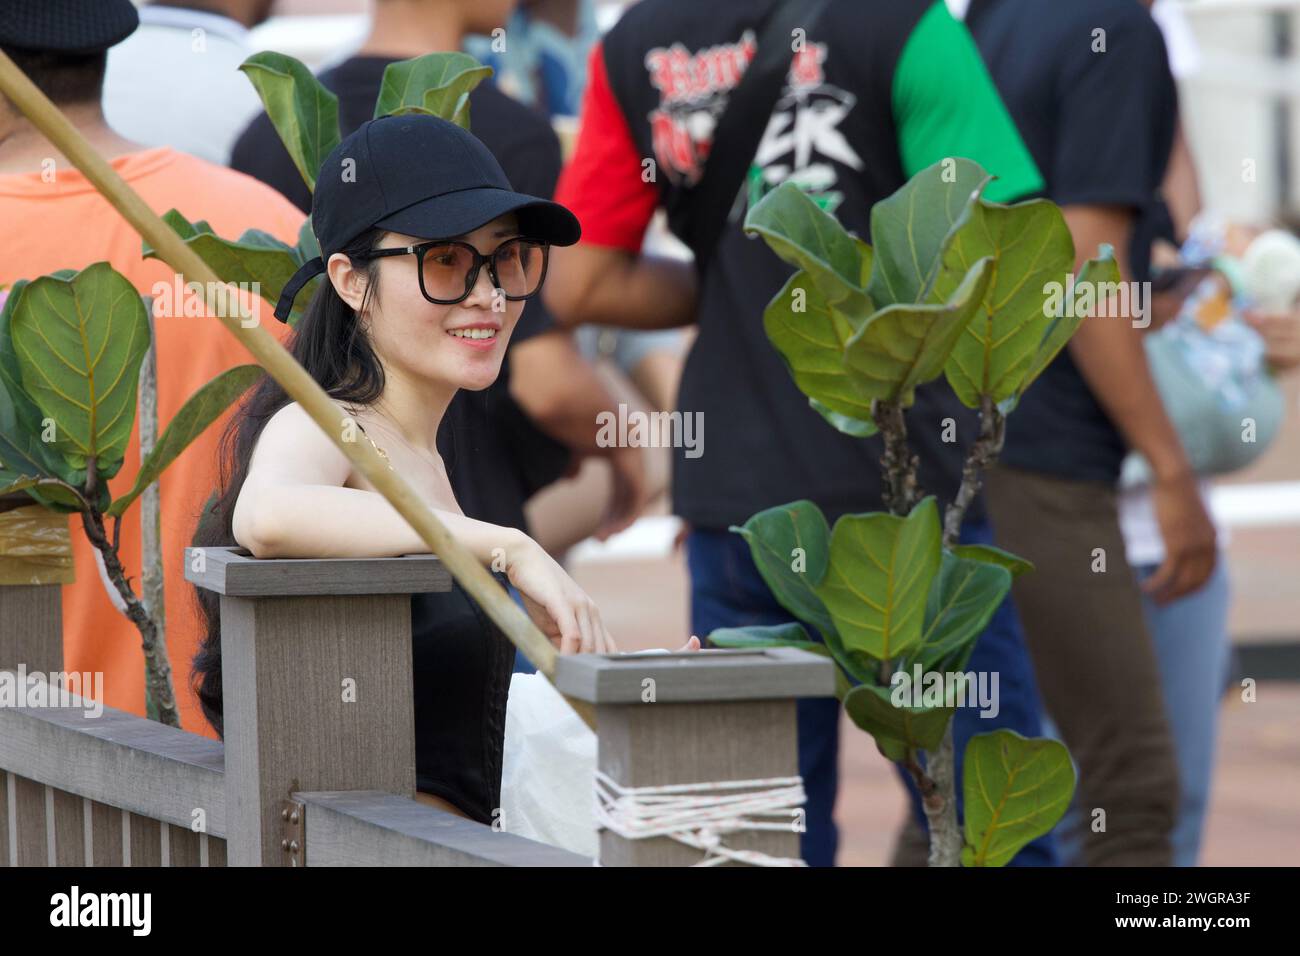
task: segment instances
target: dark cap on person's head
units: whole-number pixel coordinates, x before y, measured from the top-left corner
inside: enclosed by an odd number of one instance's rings
[[[521,235],[559,246],[576,244],[581,232],[577,218],[556,202],[514,191],[495,157],[475,136],[455,123],[425,114],[401,114],[368,121],[339,143],[322,164],[316,182],[312,205],[312,224],[322,255],[304,264],[284,288],[274,314],[286,322],[296,294],[306,282],[324,271],[328,258],[370,228],[379,228],[425,240],[449,239],[465,235],[503,215],[515,213]]]
[[[100,53],[122,41],[138,27],[139,19],[135,6],[128,0],[0,0],[0,47],[75,55]]]

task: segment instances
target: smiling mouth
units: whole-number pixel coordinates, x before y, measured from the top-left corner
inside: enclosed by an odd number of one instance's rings
[[[465,339],[478,340],[493,340],[497,338],[498,334],[498,330],[489,328],[469,328],[465,329],[458,329],[448,330],[448,334],[454,337]]]

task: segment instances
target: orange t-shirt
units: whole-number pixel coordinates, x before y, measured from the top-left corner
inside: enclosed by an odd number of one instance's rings
[[[144,295],[154,295],[156,282],[176,287],[175,271],[161,261],[141,258],[142,239],[79,172],[60,168],[51,183],[39,173],[0,175],[0,285],[106,260]],[[165,147],[133,153],[114,160],[112,166],[157,214],[175,207],[191,221],[206,219],[218,235],[232,240],[253,227],[293,244],[304,215],[274,190],[245,175]],[[166,638],[178,708],[186,730],[214,737],[189,686],[191,663],[199,641],[201,621],[191,585],[184,578],[184,549],[190,544],[202,506],[216,485],[218,440],[231,414],[229,410],[202,434],[166,469],[160,480]],[[77,520],[71,530],[76,580],[62,590],[65,670],[103,673],[104,704],[143,716],[145,665],[139,632],[108,598],[91,546]],[[202,386],[228,368],[255,361],[241,343],[215,318],[187,316],[179,303],[172,312],[156,315],[158,431],[160,435],[185,402]],[[122,518],[120,557],[138,596],[141,577],[140,505],[137,500]],[[132,488],[140,467],[138,417],[120,472],[108,483],[114,499]],[[289,328],[274,318],[271,305],[259,303],[261,324],[283,342]]]

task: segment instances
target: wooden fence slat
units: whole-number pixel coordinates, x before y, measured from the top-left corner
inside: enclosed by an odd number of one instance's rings
[[[161,823],[157,820],[129,813],[130,850],[130,867],[157,867],[162,865]]]
[[[98,867],[120,867],[124,865],[123,858],[124,853],[122,811],[116,808],[94,800],[90,801],[92,842],[91,865]]]
[[[225,839],[213,836],[209,834],[203,834],[203,841],[206,845],[207,862],[205,866],[224,868],[228,866],[227,843]]]
[[[85,838],[85,827],[83,817],[83,797],[54,788],[46,788],[50,794],[46,809],[53,808],[52,818],[54,837],[54,866],[84,866],[86,857]]]
[[[46,824],[45,787],[40,783],[15,775],[13,792],[16,845],[17,849],[16,865],[43,867],[48,866],[48,846]]]
[[[11,807],[9,794],[12,777],[0,769],[0,867],[9,867],[13,864],[10,858],[11,844],[10,832],[12,821],[10,811]]]
[[[169,842],[169,860],[167,865],[171,867],[196,867],[200,865],[200,834],[189,829],[170,824],[166,824]]]

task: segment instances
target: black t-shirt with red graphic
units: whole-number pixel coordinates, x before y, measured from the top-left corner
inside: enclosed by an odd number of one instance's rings
[[[792,61],[791,69],[700,289],[698,337],[686,362],[678,403],[682,413],[703,413],[702,455],[674,454],[674,510],[697,527],[724,529],[765,508],[807,497],[818,503],[832,521],[842,513],[880,509],[879,439],[853,439],[834,430],[808,404],[763,331],[763,310],[793,271],[758,240],[745,237],[740,226],[747,208],[782,182],[794,181],[853,232],[868,238],[870,207],[900,187],[910,175],[948,156],[968,156],[998,177],[984,193],[992,201],[1010,201],[1038,193],[1044,186],[964,27],[951,18],[942,0],[832,0]],[[656,206],[674,207],[700,175],[718,118],[756,49],[758,32],[774,0],[640,0],[594,48],[575,157],[561,177],[556,197],[579,215],[585,243],[637,251]],[[964,450],[977,434],[976,419],[941,380],[920,389],[908,417],[909,433],[920,454],[922,487],[947,501],[957,489]],[[956,424],[956,441],[944,442],[947,418]]]

